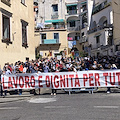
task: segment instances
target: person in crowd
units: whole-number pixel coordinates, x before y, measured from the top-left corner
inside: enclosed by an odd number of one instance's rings
[[[49,72],[49,68],[47,64],[47,63],[46,61],[43,67],[44,73],[48,73]]]
[[[65,57],[61,56],[63,57],[59,60],[58,61],[56,57],[53,58],[52,56],[50,59],[46,58],[43,58],[35,60],[31,60],[31,62],[27,57],[26,62],[24,62],[20,61],[20,60],[15,63],[15,65],[7,63],[5,63],[5,65],[3,69],[3,73],[7,74],[11,74],[11,73],[15,74],[20,73],[40,73],[57,72],[64,72],[75,71],[73,72],[88,70],[98,70],[115,69],[120,68],[120,58],[117,56],[98,56],[97,58],[93,57],[79,57],[73,58],[69,57]]]
[[[3,69],[4,69],[3,74],[4,75],[5,74],[6,75],[10,75],[11,73],[10,66],[9,68],[9,63],[6,63]],[[2,94],[4,98],[7,94],[7,90],[4,90],[4,91]],[[3,94],[4,92],[4,96]]]
[[[117,69],[117,66],[114,64],[112,64],[112,66],[111,64],[109,68],[112,69]],[[107,87],[107,93],[111,93],[111,91],[110,87]]]
[[[97,70],[98,68],[97,64],[98,66],[96,59],[93,63],[92,68],[92,70]]]

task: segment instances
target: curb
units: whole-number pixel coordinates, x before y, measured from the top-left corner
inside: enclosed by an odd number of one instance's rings
[[[24,98],[20,98],[22,99],[10,100],[4,101],[0,101],[0,103],[6,103],[18,101],[20,100],[24,100]]]
[[[28,99],[34,96],[35,95],[12,95],[14,96],[10,95],[12,96],[4,96],[6,97],[1,96],[0,99],[0,103],[5,103],[18,101]]]
[[[0,98],[16,98],[27,97],[31,97],[35,95],[14,95],[6,96],[8,95],[4,96],[6,97],[0,96]]]

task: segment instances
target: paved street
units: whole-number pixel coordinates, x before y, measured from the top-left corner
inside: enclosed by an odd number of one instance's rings
[[[120,116],[119,114],[120,112],[120,95],[119,91],[115,92],[116,93],[107,94],[104,92],[100,92],[92,94],[90,94],[87,92],[80,92],[69,95],[67,94],[62,91],[58,91],[58,92],[57,96],[52,96],[50,95],[50,91],[49,91],[45,94],[34,96],[28,97],[24,97],[24,99],[16,101],[10,102],[0,103],[0,119],[3,120],[119,120]]]

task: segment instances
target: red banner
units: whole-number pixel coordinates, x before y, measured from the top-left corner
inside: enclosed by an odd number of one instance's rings
[[[2,85],[3,89],[7,90],[8,89],[26,89],[43,88],[52,88],[56,89],[71,88],[79,88],[86,87],[84,88],[93,87],[109,87],[120,86],[120,70],[107,70],[103,71],[97,70],[89,70],[91,71],[87,71],[71,72],[67,72],[49,73],[42,73],[24,74],[16,74],[6,75],[2,75],[1,80],[2,78]]]

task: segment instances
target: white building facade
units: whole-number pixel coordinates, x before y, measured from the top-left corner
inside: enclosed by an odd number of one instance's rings
[[[92,56],[96,56],[101,55],[101,56],[108,55],[112,56],[114,54],[113,37],[113,11],[111,3],[111,0],[87,0],[90,1],[88,2],[93,1],[93,6],[91,6],[93,10],[92,9],[92,13],[89,13],[90,17],[89,15],[90,24],[89,22],[88,33],[88,39],[90,51],[90,55]]]

